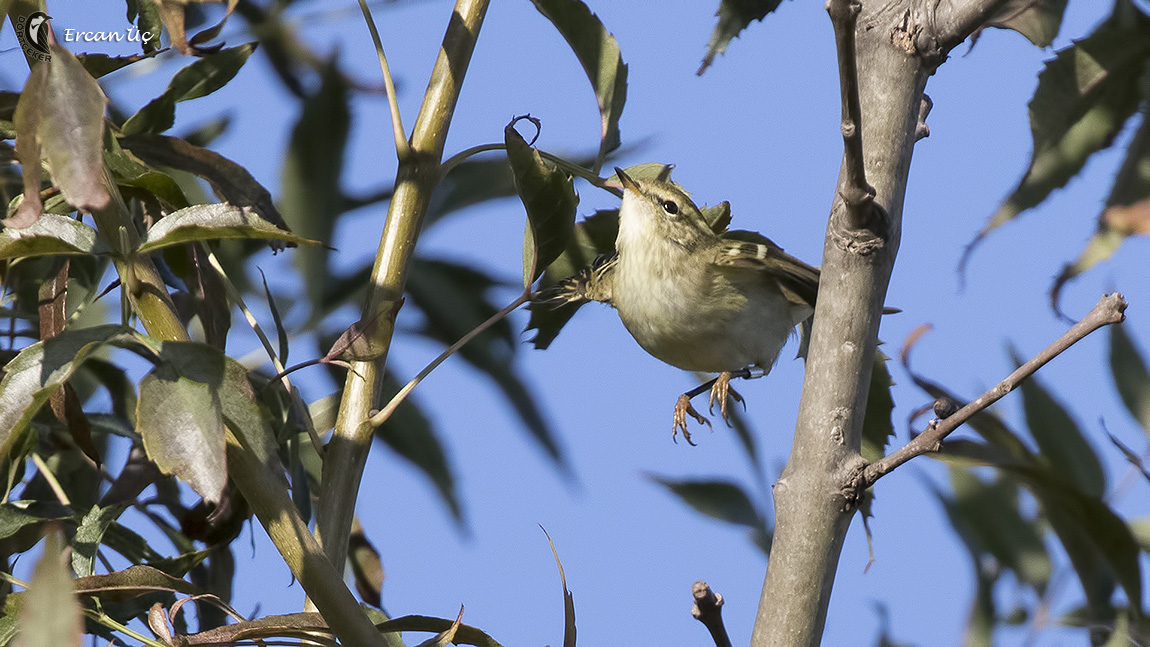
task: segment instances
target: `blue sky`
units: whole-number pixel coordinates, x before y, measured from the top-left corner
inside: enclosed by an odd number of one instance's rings
[[[695,384],[693,377],[645,355],[609,309],[593,305],[584,307],[549,350],[537,353],[524,343],[516,360],[552,423],[574,470],[564,477],[532,443],[495,389],[456,357],[418,387],[415,397],[436,423],[452,459],[467,512],[467,532],[459,532],[425,479],[382,448],[371,456],[361,490],[359,512],[388,569],[383,600],[389,611],[452,617],[464,603],[464,619],[506,644],[560,644],[563,599],[542,524],[556,543],[576,605],[581,644],[709,644],[706,632],[690,615],[690,583],[703,578],[726,598],[724,617],[735,645],[748,641],[766,562],[740,530],[699,516],[650,481],[647,475],[735,480],[762,497],[732,430],[698,431],[698,448],[670,442],[670,414],[677,395]],[[929,82],[931,135],[916,146],[905,206],[902,242],[887,301],[904,312],[884,319],[881,335],[892,351],[921,322],[935,327],[915,348],[915,369],[971,398],[1009,372],[1008,343],[1031,356],[1064,330],[1046,299],[1051,280],[1087,241],[1121,156],[1112,151],[1096,156],[1082,176],[1042,207],[995,233],[973,254],[963,292],[955,273],[961,251],[1022,175],[1031,150],[1026,107],[1043,60],[1050,57],[1013,32],[990,31],[968,55],[965,43]],[[714,23],[711,3],[667,2],[656,12],[643,3],[590,1],[590,5],[617,38],[629,71],[628,102],[620,126],[625,146],[635,146],[618,165],[656,161],[676,164],[675,178],[701,202],[731,201],[734,226],[761,231],[798,257],[817,265],[841,153],[833,35],[821,2],[791,2],[744,33],[702,78],[694,75]],[[958,642],[975,585],[969,559],[926,484],[946,482],[946,470],[930,459],[917,459],[878,483],[872,531],[875,562],[867,571],[867,540],[856,518],[843,551],[823,644],[871,644],[878,629],[877,602],[887,605],[895,638],[922,645]],[[492,2],[448,139],[447,154],[502,138],[502,127],[515,115],[529,112],[544,121],[538,146],[553,152],[584,152],[597,147],[599,123],[593,94],[574,56],[554,29],[526,0]],[[277,195],[283,152],[298,106],[273,80],[258,52],[232,84],[214,95],[178,106],[176,133],[228,112],[233,126],[213,147],[248,168]],[[1070,408],[1106,461],[1112,486],[1127,470],[1098,423],[1140,451],[1148,442],[1116,398],[1105,362],[1106,335],[1094,335],[1042,370],[1040,377]],[[512,198],[460,213],[426,231],[417,253],[470,263],[515,283],[520,275],[523,212]],[[412,125],[451,4],[425,0],[376,8],[376,18],[399,89],[405,124]],[[792,344],[769,377],[739,386],[760,439],[768,479],[776,478],[788,454],[803,373]],[[1063,310],[1081,316],[1105,290],[1121,289],[1131,303],[1127,332],[1150,349],[1150,323],[1141,312],[1150,301],[1146,240],[1131,240],[1117,255],[1064,290]],[[343,65],[357,78],[376,83],[379,70],[354,2],[297,2],[298,32],[321,54],[339,49]],[[356,101],[345,183],[349,191],[390,184],[395,166],[385,102],[375,97]],[[243,614],[297,611],[303,595],[258,527],[253,561],[240,567],[235,605]],[[354,269],[373,256],[385,211],[371,208],[345,217],[334,241],[337,268]],[[123,71],[104,85],[110,95],[131,111],[161,92],[179,60],[170,55],[152,75]],[[50,4],[55,28],[124,29],[121,2]],[[442,349],[405,334],[390,359],[403,376],[412,375]],[[1057,48],[1087,33],[1109,7],[1077,0],[1070,7]],[[906,442],[906,415],[927,400],[894,365],[897,442]],[[296,290],[287,255],[264,254],[255,261],[285,290]],[[1142,482],[1115,505],[1127,518],[1150,516],[1146,483]],[[614,197],[581,183],[580,217],[617,203]],[[1064,555],[1054,553],[1068,583],[1054,602],[1056,611],[1072,608],[1080,598]],[[11,50],[0,67],[0,86],[20,87],[24,73]],[[319,371],[297,379],[310,401],[334,388]],[[1009,396],[998,409],[1021,429],[1019,401]],[[1033,645],[1061,644],[1068,634],[1048,629]],[[1002,605],[1027,597],[1008,583],[1001,587]],[[223,35],[230,45],[245,41],[237,19]],[[240,336],[230,354],[244,357],[257,345]],[[1004,632],[1004,644],[1022,644],[1025,629]],[[401,330],[419,323],[409,308],[399,315]],[[249,557],[247,533],[235,546],[239,562]],[[289,328],[304,312],[285,307]],[[15,44],[5,29],[0,46]]]

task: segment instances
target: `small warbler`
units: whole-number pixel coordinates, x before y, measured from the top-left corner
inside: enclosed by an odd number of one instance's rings
[[[680,429],[689,444],[686,415],[709,427],[711,423],[692,407],[691,398],[710,387],[710,406],[718,399],[722,418],[727,421],[727,397],[743,400],[728,384],[734,371],[745,377],[759,377],[769,372],[793,329],[812,318],[820,270],[792,257],[768,239],[754,232],[738,231],[715,233],[682,187],[670,180],[671,166],[665,166],[652,180],[634,179],[618,168],[614,169],[625,191],[619,211],[619,228],[614,255],[600,257],[590,268],[543,291],[535,302],[554,307],[573,302],[600,301],[615,307],[623,324],[643,349],[662,361],[685,370],[718,373],[718,378],[678,397],[673,418],[673,438]]]

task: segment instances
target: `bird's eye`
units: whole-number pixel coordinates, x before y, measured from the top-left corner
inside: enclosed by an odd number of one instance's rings
[[[679,207],[674,201],[670,200],[664,200],[661,205],[665,212],[670,215],[676,215],[679,211]]]

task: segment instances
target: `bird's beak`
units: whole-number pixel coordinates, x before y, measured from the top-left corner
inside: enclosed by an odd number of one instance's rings
[[[615,167],[615,171],[622,184],[624,189],[632,192],[638,195],[641,194],[639,185],[619,167]]]

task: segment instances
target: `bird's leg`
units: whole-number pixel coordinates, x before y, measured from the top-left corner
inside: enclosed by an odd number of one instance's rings
[[[745,405],[745,399],[729,385],[729,381],[734,378],[752,379],[764,376],[767,372],[755,365],[733,372],[722,372],[715,378],[679,396],[675,407],[673,425],[673,440],[677,435],[679,430],[682,430],[685,440],[693,446],[686,424],[686,417],[689,415],[701,424],[705,424],[713,430],[711,423],[694,409],[691,403],[691,398],[710,390],[709,411],[713,413],[713,405],[717,399],[720,404],[720,414],[724,421],[729,425],[727,402],[728,396]]]
[[[700,389],[696,389],[679,396],[675,408],[673,426],[673,440],[675,440],[677,433],[681,428],[685,441],[693,447],[695,444],[692,440],[686,424],[686,416],[689,415],[695,419],[699,424],[705,424],[713,430],[710,422],[695,410],[691,404],[691,398],[695,395],[702,392]]]
[[[734,389],[729,384],[732,377],[732,372],[722,372],[713,380],[709,383],[711,386],[709,400],[709,412],[713,413],[713,406],[717,398],[720,405],[720,414],[725,423],[729,425],[727,403],[728,395],[738,402],[743,403],[745,408],[745,399]]]

